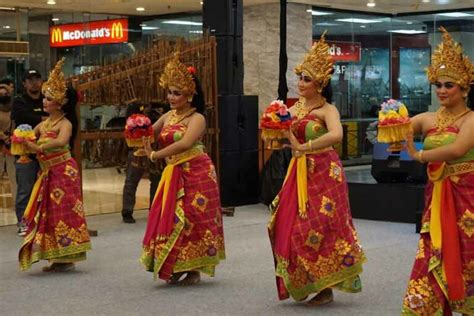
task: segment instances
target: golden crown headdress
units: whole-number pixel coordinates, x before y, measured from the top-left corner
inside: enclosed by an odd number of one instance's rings
[[[49,74],[49,78],[42,86],[42,91],[43,95],[52,99],[62,105],[64,105],[67,101],[66,96],[66,92],[67,88],[66,83],[62,69],[65,59],[64,57],[58,61],[53,69]]]
[[[320,40],[314,43],[309,53],[305,57],[303,62],[295,67],[295,73],[298,75],[304,73],[309,76],[312,80],[317,82],[321,88],[325,87],[328,83],[332,75],[333,69],[333,62],[332,57],[329,50],[330,48],[328,44],[326,43],[325,38],[326,30],[321,36]]]
[[[468,57],[464,55],[461,44],[455,42],[444,26],[439,28],[443,32],[442,41],[432,56],[431,66],[426,69],[428,79],[431,83],[435,83],[441,76],[452,78],[461,88],[468,88],[470,84],[474,82],[474,66],[471,62]]]
[[[179,59],[179,52],[176,52],[171,59],[167,64],[160,78],[160,84],[163,88],[167,88],[171,86],[176,87],[183,92],[187,94],[194,94],[196,90],[196,86],[195,82],[191,73],[186,66]]]

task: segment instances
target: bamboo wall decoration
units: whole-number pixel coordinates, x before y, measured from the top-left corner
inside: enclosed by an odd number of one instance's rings
[[[215,38],[205,34],[201,39],[191,41],[179,38],[175,38],[152,40],[150,48],[129,58],[120,60],[86,73],[70,77],[69,82],[81,93],[83,100],[79,107],[118,106],[126,106],[129,102],[138,101],[148,104],[153,102],[166,103],[166,91],[159,86],[159,78],[166,64],[176,50],[181,53],[180,59],[185,64],[196,68],[196,75],[200,82],[204,93],[206,108],[207,131],[203,140],[211,157],[219,170],[218,122],[217,101],[216,45]],[[80,131],[78,145],[75,153],[79,161],[84,158],[99,166],[123,165],[126,160],[126,149],[121,158],[113,157],[109,153],[115,149],[123,147],[118,145],[117,141],[124,143],[123,133],[110,135],[110,130],[96,130],[92,131]]]

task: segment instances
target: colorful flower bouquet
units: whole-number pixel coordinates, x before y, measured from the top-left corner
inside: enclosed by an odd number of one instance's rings
[[[410,130],[411,126],[408,110],[404,104],[394,99],[390,99],[382,104],[379,113],[378,134],[377,138],[378,142],[391,144],[388,149],[388,151],[399,151],[403,149],[402,141],[406,140],[406,133]]]
[[[12,155],[18,155],[21,157],[16,161],[19,163],[27,163],[31,161],[28,156],[28,154],[35,153],[34,151],[30,150],[27,146],[25,142],[28,141],[35,141],[36,139],[34,131],[30,125],[26,124],[21,124],[15,129],[11,138],[11,151]]]
[[[290,128],[292,122],[292,118],[290,113],[286,105],[280,100],[274,100],[265,110],[262,117],[260,121],[260,127],[262,130],[262,137],[267,145],[267,149],[281,149],[282,147],[280,140],[285,138],[284,132]]]
[[[150,143],[154,142],[153,128],[150,119],[146,116],[142,114],[133,114],[127,119],[125,129],[125,136],[128,147],[132,147],[137,148],[134,154],[136,156],[145,156],[146,154],[143,148],[143,137],[150,137]]]

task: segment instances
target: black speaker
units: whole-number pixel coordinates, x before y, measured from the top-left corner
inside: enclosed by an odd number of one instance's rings
[[[374,146],[373,158],[372,162],[371,173],[374,179],[379,183],[403,183],[407,182],[412,183],[426,183],[427,180],[426,165],[413,160],[407,153],[406,151],[396,152],[387,152],[388,144],[375,143]],[[422,146],[422,143],[414,143],[419,150]]]
[[[220,158],[220,188],[221,202],[223,207],[245,205],[258,203],[258,150],[250,150],[246,151],[237,151],[221,152]]]
[[[227,36],[229,35],[234,36],[243,36],[243,0],[204,0],[202,11],[203,13],[203,27],[208,29],[211,31],[211,35],[222,36],[222,35]]]
[[[217,72],[218,94],[243,94],[243,45],[241,36],[216,36],[217,46],[216,50],[217,54]]]
[[[254,150],[258,149],[258,96],[221,95],[218,99],[219,109],[220,151],[237,151]]]

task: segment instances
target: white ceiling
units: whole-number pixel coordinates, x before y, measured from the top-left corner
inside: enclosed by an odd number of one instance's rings
[[[0,6],[9,7],[36,8],[97,13],[103,13],[127,15],[153,15],[195,11],[201,10],[201,0],[94,0],[56,0],[57,5],[48,5],[46,0],[19,0],[15,2],[8,0],[0,0]],[[321,6],[329,8],[365,11],[380,13],[413,13],[427,11],[452,10],[455,9],[474,8],[474,0],[430,0],[430,3],[424,3],[420,0],[373,0],[377,3],[373,9],[366,6],[367,0],[290,0],[287,2],[303,3],[316,6]],[[279,0],[243,0],[244,6],[261,4],[266,3],[279,3]],[[137,12],[135,8],[139,6],[145,7],[145,12]]]

